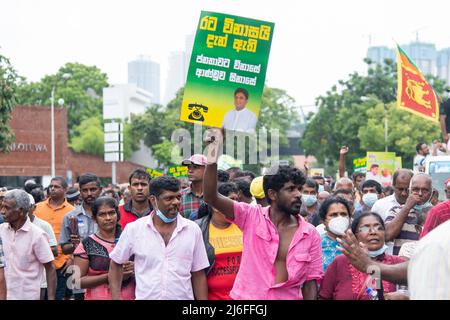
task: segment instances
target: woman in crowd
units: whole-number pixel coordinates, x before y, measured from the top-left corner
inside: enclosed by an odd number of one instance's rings
[[[111,298],[108,283],[108,274],[110,262],[109,254],[113,249],[121,233],[121,229],[118,223],[119,217],[119,213],[116,200],[108,196],[96,198],[92,210],[93,217],[98,226],[98,231],[81,242],[74,252],[74,264],[80,269],[81,283],[81,288],[86,288],[85,300],[110,300]],[[135,286],[133,277],[134,271],[133,262],[130,261],[124,264],[124,269],[122,291],[122,300],[134,300],[134,292]]]
[[[208,300],[231,300],[229,294],[233,286],[240,265],[242,250],[242,232],[236,225],[226,220],[225,215],[203,202],[199,209],[198,216],[201,218],[196,221],[201,228],[210,266],[207,270],[208,296]],[[236,201],[238,200],[238,191],[237,186],[232,182],[223,183],[218,186],[218,192],[222,195]]]
[[[338,255],[328,267],[322,282],[319,294],[319,299],[338,300],[357,300],[382,299],[384,293],[394,292],[396,289],[396,285],[386,281],[382,281],[382,289],[376,289],[376,282],[372,277],[355,269],[350,263],[345,255]],[[386,249],[388,248],[385,244],[385,226],[383,220],[378,214],[370,212],[366,212],[353,220],[351,229],[359,241],[365,245],[371,258],[385,264],[397,264],[403,262],[404,258],[385,254]]]
[[[324,201],[319,211],[319,215],[325,227],[325,233],[321,234],[321,238],[324,270],[326,271],[327,268],[337,255],[342,253],[336,248],[339,244],[336,239],[336,237],[343,235],[350,225],[350,209],[346,200],[340,197],[331,197]]]

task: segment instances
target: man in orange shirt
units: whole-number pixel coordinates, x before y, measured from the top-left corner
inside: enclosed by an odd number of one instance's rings
[[[66,180],[62,177],[53,177],[48,188],[49,188],[50,195],[48,199],[36,205],[35,214],[38,217],[48,222],[52,227],[56,237],[58,239],[60,234],[64,216],[75,208],[66,201],[65,196],[68,186]],[[64,255],[61,250],[61,247],[58,247],[58,256],[55,258],[54,263],[57,274],[57,279],[56,300],[63,300],[67,289],[66,282],[65,271],[69,263],[67,263],[70,258],[70,255]]]

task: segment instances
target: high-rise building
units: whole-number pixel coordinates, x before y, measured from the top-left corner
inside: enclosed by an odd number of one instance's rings
[[[450,85],[450,48],[447,48],[437,51],[434,44],[416,41],[409,44],[401,45],[401,47],[406,53],[412,61],[416,64],[423,74],[427,75],[430,74],[440,78]],[[368,48],[367,55],[373,62],[381,64],[386,58],[392,59],[395,62],[395,50],[384,46],[374,46]]]
[[[437,66],[437,76],[442,79],[446,81],[447,84],[450,84],[450,48],[446,48],[439,51],[437,55],[436,68]]]
[[[152,61],[149,57],[144,56],[140,56],[135,60],[128,62],[128,84],[134,84],[138,87],[143,89],[151,93],[153,97],[153,103],[161,103],[160,98],[160,65],[156,62]]]
[[[385,59],[390,59],[395,62],[395,54],[394,50],[385,46],[372,46],[374,47],[369,47],[367,54],[367,58],[368,58],[374,63],[379,64],[383,64]]]
[[[186,81],[188,69],[188,64],[186,64],[186,53],[183,51],[179,51],[175,52],[171,52],[168,59],[169,67],[165,89],[164,104],[166,104],[170,101],[175,98],[177,91],[182,87],[184,87]]]
[[[417,42],[413,42],[408,45],[401,46],[406,53],[409,57],[421,71],[425,75],[431,74],[432,75],[436,75],[436,68],[437,52],[434,44],[429,43]]]

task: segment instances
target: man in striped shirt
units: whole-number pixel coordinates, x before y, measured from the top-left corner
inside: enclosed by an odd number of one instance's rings
[[[405,243],[419,240],[419,233],[417,230],[416,226],[418,222],[418,215],[422,209],[431,206],[430,202],[432,194],[432,177],[426,174],[420,173],[411,178],[409,196],[405,204],[400,206],[395,206],[390,210],[386,219],[386,241],[394,241],[394,247],[393,254],[398,256],[401,246]]]

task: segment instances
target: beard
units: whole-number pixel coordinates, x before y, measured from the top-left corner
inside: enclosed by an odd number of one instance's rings
[[[279,210],[289,215],[297,216],[300,212],[301,206],[302,204],[301,199],[300,201],[296,201],[292,202],[290,206],[286,205],[285,202],[282,202],[277,205]]]

